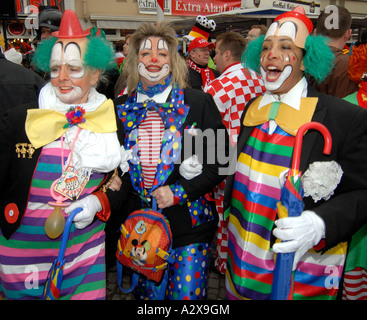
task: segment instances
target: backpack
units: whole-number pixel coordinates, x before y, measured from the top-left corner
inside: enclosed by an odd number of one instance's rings
[[[156,205],[154,198],[153,205],[153,209],[142,209],[132,212],[121,226],[121,235],[118,241],[116,254],[117,262],[117,267],[118,283],[121,290],[125,293],[131,292],[137,284],[140,276],[142,275],[158,284],[162,281],[162,277],[169,263],[173,263],[172,239],[172,235],[170,227],[163,214],[155,210]],[[121,284],[122,278],[122,266],[125,266],[133,270],[131,282],[131,287],[128,289],[124,289]]]

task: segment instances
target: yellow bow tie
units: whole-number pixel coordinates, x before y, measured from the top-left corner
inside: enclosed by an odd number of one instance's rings
[[[295,136],[299,128],[304,124],[310,122],[314,113],[319,98],[313,97],[301,98],[301,102],[299,110],[297,110],[286,104],[277,102],[271,103],[260,108],[258,108],[262,97],[259,97],[250,105],[245,115],[243,125],[253,127],[264,123],[270,120],[275,120],[278,126],[291,135]]]
[[[28,112],[25,127],[27,136],[32,144],[36,149],[45,145],[59,138],[68,129],[64,127],[68,122],[65,114],[49,109],[30,109]],[[89,130],[93,132],[102,133],[115,132],[117,129],[115,114],[113,100],[107,100],[94,111],[92,112],[86,112],[84,115],[85,122],[76,124],[81,128]]]

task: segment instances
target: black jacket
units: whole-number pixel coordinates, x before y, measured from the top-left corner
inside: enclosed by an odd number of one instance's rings
[[[202,81],[201,74],[194,70],[189,67],[189,86],[194,89],[196,89],[203,90],[203,85]],[[217,71],[213,69],[211,69],[211,70],[216,78],[221,74]],[[200,67],[205,68],[205,67],[200,66]]]
[[[32,101],[37,101],[40,90],[47,83],[38,74],[21,65],[18,65],[6,59],[2,53],[0,53],[0,99],[1,103],[0,110],[0,117],[8,110],[22,104]]]

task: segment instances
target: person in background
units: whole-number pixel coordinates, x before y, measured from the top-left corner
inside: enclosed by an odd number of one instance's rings
[[[218,78],[214,79],[209,85],[204,88],[204,91],[212,95],[215,102],[221,114],[223,123],[228,131],[230,140],[233,146],[237,143],[237,138],[241,125],[240,120],[244,109],[247,103],[253,98],[264,93],[265,89],[263,81],[255,71],[246,69],[241,65],[241,57],[246,45],[246,39],[238,33],[234,32],[226,32],[219,35],[216,40],[216,44],[214,60],[217,69],[221,74]],[[215,263],[217,270],[224,274],[226,267],[228,239],[227,236],[227,221],[224,217],[223,206],[223,198],[225,186],[225,180],[214,189],[214,197],[219,218],[217,234],[217,248],[217,257]]]
[[[268,29],[265,25],[252,25],[249,32],[247,34],[246,38],[247,42],[249,42],[263,35],[265,35]]]
[[[311,35],[313,28],[312,21],[306,16],[302,7],[297,7],[292,11],[280,14],[269,28],[265,37],[260,37],[249,43],[244,59],[245,66],[261,73],[267,92],[247,105],[243,113],[241,130],[238,138],[236,172],[227,178],[224,202],[225,208],[230,207],[230,216],[228,224],[229,249],[226,278],[227,296],[231,299],[270,299],[275,267],[275,254],[294,252],[292,295],[293,299],[336,299],[343,270],[347,247],[346,242],[357,229],[367,221],[367,164],[364,160],[367,156],[367,111],[341,99],[319,93],[307,83],[305,75],[309,74],[319,80],[324,79],[333,68],[333,54],[324,37]],[[329,155],[323,155],[324,139],[320,132],[310,129],[303,135],[299,169],[304,190],[302,214],[295,217],[283,217],[277,207],[286,176],[291,166],[296,134],[301,126],[310,122],[322,123],[329,131],[332,139],[332,147]],[[325,279],[330,276],[332,271],[332,284],[325,285]]]
[[[124,57],[127,57],[128,53],[130,40],[131,36],[131,34],[129,34],[125,36],[125,41],[123,47],[122,54],[123,52]],[[124,65],[122,62],[122,65],[120,67],[120,73],[122,73]]]
[[[123,53],[123,47],[124,43],[122,39],[115,44],[115,49],[116,53],[115,56],[117,65],[119,70],[120,70],[120,67],[125,57]]]
[[[208,67],[208,63],[210,58],[210,52],[215,47],[214,43],[208,41],[203,38],[198,37],[190,42],[188,49],[188,56],[187,63],[189,67],[189,84],[192,88],[201,90],[213,80],[220,75],[218,71]]]
[[[39,93],[45,82],[38,74],[21,65],[16,64],[6,59],[3,53],[0,52],[0,98],[1,102],[0,113],[0,119],[5,112],[27,102],[32,102],[37,101]]]
[[[33,60],[41,70],[50,73],[51,79],[42,89],[37,102],[28,101],[25,105],[9,110],[2,119],[0,127],[0,161],[2,165],[0,171],[0,272],[0,296],[5,299],[38,299],[42,297],[48,273],[58,254],[61,241],[62,223],[75,208],[83,208],[74,218],[65,255],[66,262],[63,269],[63,279],[58,298],[87,300],[106,299],[104,225],[111,212],[111,203],[107,197],[110,191],[107,184],[111,173],[120,165],[122,152],[117,134],[117,124],[113,102],[95,90],[101,72],[112,67],[114,62],[113,48],[102,38],[83,30],[74,11],[66,10],[63,15],[59,30],[50,38],[40,42]],[[50,203],[56,201],[70,204],[61,213],[59,231],[51,227],[59,225],[55,219],[57,205]]]
[[[62,17],[62,12],[55,8],[50,8],[46,7],[39,13],[38,20],[39,24],[38,33],[41,41],[49,38],[52,37],[52,32],[58,31],[59,29]]]
[[[216,30],[216,24],[214,20],[210,20],[205,16],[200,15],[196,17],[196,22],[192,29],[188,35],[183,36],[183,42],[189,45],[186,53],[187,59],[187,63],[189,67],[189,86],[195,89],[201,90],[215,78],[219,76],[219,72],[215,70],[215,65],[211,57],[211,53],[215,43],[210,42],[211,34]]]
[[[124,149],[133,151],[129,173],[132,186],[134,190],[130,198],[135,204],[136,209],[149,206],[154,197],[158,208],[170,223],[173,239],[174,263],[169,265],[166,274],[168,284],[159,286],[151,281],[142,281],[136,293],[139,299],[158,299],[151,293],[159,291],[159,299],[192,300],[204,299],[207,294],[207,280],[210,261],[210,250],[216,229],[217,216],[214,204],[204,196],[226,177],[218,171],[226,164],[219,164],[219,158],[225,152],[228,145],[228,137],[219,112],[211,96],[199,90],[188,88],[187,81],[188,68],[176,49],[178,43],[175,31],[165,22],[154,24],[142,23],[130,39],[129,51],[123,72],[127,76],[127,94],[116,99],[118,114],[124,126]],[[194,139],[195,152],[189,143],[184,143],[189,140]],[[205,140],[203,136],[208,129],[210,133]],[[222,140],[216,137],[222,132]],[[152,285],[157,289],[152,291]],[[209,154],[215,155],[209,158]]]
[[[344,7],[332,5],[327,7],[320,15],[316,23],[315,34],[325,36],[330,39],[329,46],[335,57],[335,62],[334,67],[330,75],[320,83],[311,78],[312,80],[311,85],[315,87],[319,92],[342,98],[358,90],[358,84],[350,79],[347,74],[349,63],[349,55],[342,53],[347,41],[351,38],[350,37],[352,32],[351,27],[352,20],[350,12]],[[333,23],[339,22],[338,23],[337,27],[328,25],[330,19],[330,15],[334,15],[337,14],[338,18],[333,20]],[[330,7],[329,13],[326,12],[328,7]]]
[[[43,41],[52,37],[52,33],[58,31],[59,29],[62,17],[62,12],[55,8],[46,7],[41,10],[38,16],[39,27],[37,30],[37,37],[33,41],[36,47],[39,43],[39,42]],[[36,66],[32,62],[33,57],[34,53],[32,51],[26,59],[29,64],[34,70],[38,74],[47,81],[51,80],[48,72],[44,72],[34,67]]]
[[[126,80],[124,75],[123,74],[124,63],[125,59],[124,59],[121,64],[120,67],[119,72],[120,70],[120,75],[117,80],[114,87],[114,94],[115,98],[122,94],[124,89],[126,88]],[[125,42],[123,46],[123,51],[122,51],[125,57],[126,58],[128,54],[130,39],[131,38],[131,34],[127,34],[125,38]]]
[[[12,47],[5,51],[4,55],[7,60],[12,62],[13,63],[20,65],[22,65],[22,54],[13,47]]]

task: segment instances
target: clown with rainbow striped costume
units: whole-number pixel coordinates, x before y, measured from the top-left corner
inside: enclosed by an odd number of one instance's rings
[[[63,14],[59,31],[53,32],[53,37],[40,43],[34,57],[35,64],[44,72],[50,72],[51,80],[41,90],[38,103],[30,101],[25,105],[12,109],[5,115],[0,129],[1,157],[0,184],[1,188],[0,209],[0,297],[8,300],[13,299],[32,300],[41,298],[52,263],[58,255],[61,241],[62,224],[76,207],[83,210],[73,218],[65,254],[62,285],[56,290],[52,290],[53,297],[64,300],[101,300],[106,298],[105,246],[105,223],[112,211],[104,187],[109,175],[121,163],[121,152],[113,101],[95,89],[101,73],[113,67],[114,55],[112,47],[106,40],[83,29],[74,11],[66,10]],[[58,223],[48,223],[54,214],[54,199],[58,201],[58,206],[69,204],[60,214],[61,229],[47,228]]]
[[[255,40],[248,45],[243,60],[246,67],[261,72],[267,92],[247,105],[242,117],[242,125],[237,144],[237,161],[235,174],[227,178],[224,206],[230,212],[228,228],[229,249],[226,278],[226,291],[229,299],[246,299],[263,300],[270,299],[275,263],[275,253],[295,252],[293,299],[335,299],[342,274],[347,247],[345,243],[367,218],[367,181],[366,164],[359,160],[367,156],[367,130],[366,125],[367,113],[339,99],[320,94],[308,85],[307,77],[312,76],[320,82],[332,68],[333,56],[324,38],[310,35],[313,28],[312,22],[306,16],[302,8],[298,7],[277,17],[265,36]],[[312,121],[322,123],[329,129],[333,142],[331,154],[327,156],[322,154],[324,140],[319,133],[310,130],[304,135],[300,170],[304,173],[303,180],[305,191],[305,209],[299,217],[278,218],[276,208],[285,179],[284,175],[290,168],[297,130],[304,124]],[[316,194],[324,187],[329,191],[320,198]],[[315,181],[314,176],[321,177],[320,187]],[[325,179],[328,175],[334,182],[333,186]],[[306,189],[306,182],[313,187]]]

